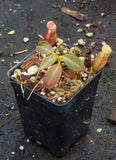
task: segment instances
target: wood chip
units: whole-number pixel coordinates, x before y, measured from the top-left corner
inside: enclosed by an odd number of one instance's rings
[[[84,14],[82,14],[76,11],[71,10],[65,7],[60,9],[62,10],[61,11],[68,15],[69,15],[81,21],[85,20],[84,19]]]

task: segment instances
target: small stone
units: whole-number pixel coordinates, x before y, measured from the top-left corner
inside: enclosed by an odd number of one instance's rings
[[[24,43],[26,43],[30,40],[29,39],[28,37],[24,37],[24,40],[23,38]]]
[[[10,12],[14,11],[12,10],[14,9],[9,9]]]
[[[30,75],[35,74],[38,72],[38,66],[36,65],[34,65],[32,66],[27,69],[27,73]]]
[[[79,58],[84,64],[85,58],[85,57],[79,57]]]
[[[15,64],[18,64],[19,62],[19,60],[16,60],[12,62]]]
[[[77,31],[78,32],[82,32],[83,31],[80,27]]]
[[[104,15],[104,13],[101,13],[102,18]]]
[[[104,41],[102,41],[102,45],[106,45],[108,44]]]
[[[85,35],[90,38],[91,36],[92,38],[94,34],[93,33],[93,32],[90,32]]]
[[[76,26],[79,26],[81,24],[77,23]]]
[[[63,53],[66,54],[67,52],[67,50],[63,50]]]
[[[91,54],[91,61],[94,61],[94,54]]]
[[[29,79],[34,81],[35,79],[35,77],[33,76]]]
[[[91,24],[85,24],[86,27],[89,28],[91,27]]]
[[[15,155],[15,152],[13,151],[10,153],[13,155]]]
[[[51,92],[49,93],[53,95],[57,93],[53,91],[51,91]]]
[[[45,92],[40,92],[41,95],[45,95]]]
[[[58,100],[58,102],[62,100],[62,97],[58,97],[57,102]]]
[[[20,145],[22,146],[19,146],[19,148],[22,152],[24,150],[24,146]]]
[[[78,44],[84,46],[86,44],[83,39],[79,39],[78,42]]]
[[[86,78],[84,76],[83,81],[86,81]]]
[[[5,59],[2,59],[1,62],[4,63],[5,61]]]
[[[108,117],[108,121],[112,124],[116,124],[116,109],[115,111],[111,111]]]
[[[30,141],[30,139],[27,139],[27,143],[31,142]]]

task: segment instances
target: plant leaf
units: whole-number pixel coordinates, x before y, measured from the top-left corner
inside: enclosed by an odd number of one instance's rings
[[[61,65],[57,64],[55,64],[51,66],[45,74],[43,78],[43,83],[46,88],[50,88],[54,86],[59,80],[61,76],[62,73],[62,69]]]
[[[52,49],[52,46],[46,41],[40,41],[36,49],[37,52],[46,53],[44,54],[49,53],[50,53]]]
[[[43,59],[43,60],[39,68],[40,70],[48,67],[51,65],[56,61],[58,56],[51,55],[47,57]]]
[[[66,54],[66,55],[63,56],[63,59],[66,65],[71,69],[77,72],[84,71],[85,69],[85,67],[83,63],[78,57]]]

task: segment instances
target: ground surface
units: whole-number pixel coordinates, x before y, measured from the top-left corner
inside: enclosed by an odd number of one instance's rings
[[[109,64],[104,68],[103,73],[98,86],[98,91],[94,105],[92,118],[89,133],[78,141],[70,150],[65,157],[60,158],[62,160],[106,160],[110,159],[115,160],[116,158],[116,125],[113,125],[108,122],[107,119],[110,112],[116,110],[116,11],[115,13],[116,5],[116,0],[86,0],[84,4],[82,0],[67,0],[66,2],[63,0],[58,1],[52,0],[51,1],[45,0],[36,0],[34,1],[30,0],[26,1],[22,0],[0,0],[0,34],[1,32],[0,41],[0,160],[57,160],[59,159],[50,154],[48,150],[43,147],[32,141],[28,142],[24,134],[22,125],[18,109],[13,91],[8,79],[7,75],[7,71],[10,67],[14,65],[14,61],[20,60],[36,47],[40,38],[38,37],[38,33],[44,36],[46,29],[45,25],[47,21],[52,20],[57,24],[58,28],[57,30],[58,36],[66,40],[66,43],[70,43],[71,45],[81,38],[87,41],[88,38],[86,37],[84,32],[81,33],[76,31],[80,28],[84,28],[87,23],[97,22],[101,21],[102,22],[97,32],[91,39],[95,41],[97,47],[101,46],[102,40],[109,44],[112,48],[113,52],[109,60]],[[86,15],[86,19],[82,22],[79,21],[61,12],[56,9],[52,8],[52,4],[60,5],[63,7],[67,7],[73,10],[76,10]],[[7,54],[9,53],[26,49],[27,48],[29,52],[11,57]],[[23,39],[24,37],[29,37],[29,42],[24,44]],[[8,31],[15,30],[15,34],[11,35],[8,35]],[[19,150],[19,145],[23,145],[25,149],[23,151]],[[96,131],[98,128],[102,128],[101,132]],[[79,22],[79,26],[75,25]]]

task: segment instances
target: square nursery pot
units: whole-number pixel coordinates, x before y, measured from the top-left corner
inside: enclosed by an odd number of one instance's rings
[[[11,77],[12,74],[15,69],[20,67],[20,66],[28,57],[34,53],[36,52],[34,51],[33,51],[25,58],[19,63],[10,69],[7,73],[14,90],[21,117],[26,137],[30,138],[31,139],[37,140],[40,142],[50,150],[52,154],[59,157],[65,155],[67,151],[68,151],[72,144],[74,144],[80,136],[82,136],[87,133],[88,129],[89,129],[89,125],[92,114],[92,110],[99,79],[101,75],[101,71],[96,74],[89,82],[72,97],[69,101],[64,104],[59,105],[52,102],[34,92],[29,100],[27,102],[27,97],[28,97],[31,91],[30,89],[26,88],[25,89],[25,95],[22,94],[21,89],[20,83],[15,80]]]

